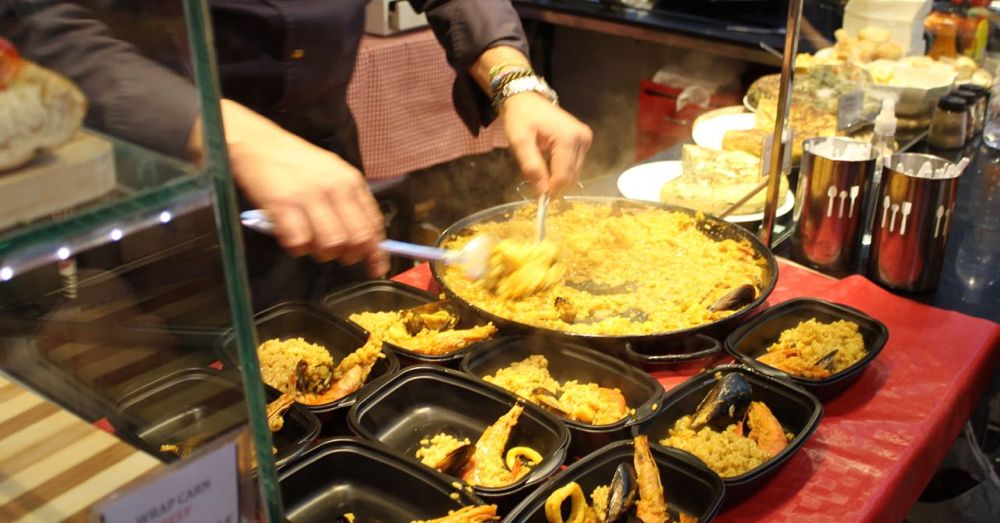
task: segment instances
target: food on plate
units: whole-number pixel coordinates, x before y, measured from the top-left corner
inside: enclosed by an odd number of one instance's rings
[[[373,330],[365,344],[335,365],[332,357],[327,349],[319,345],[308,342],[302,338],[278,339],[267,340],[258,347],[262,381],[284,393],[295,392],[297,402],[309,405],[319,405],[336,401],[360,389],[364,384],[377,359],[384,357],[381,352],[383,332]]]
[[[720,214],[741,200],[762,182],[761,171],[761,161],[758,157],[743,151],[715,150],[687,144],[682,147],[682,175],[672,181],[665,183],[661,189],[660,200],[665,203],[694,209],[713,214]],[[761,190],[734,211],[735,214],[750,214],[763,210],[766,198],[766,191]],[[788,181],[782,176],[780,194],[785,194],[788,189]],[[761,142],[757,140],[758,156]]]
[[[838,97],[872,85],[871,75],[862,67],[851,63],[838,63],[836,64],[814,64],[806,71],[794,77],[791,102],[794,107],[815,109],[821,112],[836,115]],[[748,101],[756,109],[762,101],[769,100],[776,106],[780,87],[780,74],[762,76],[749,87],[747,95]]]
[[[470,485],[489,488],[499,488],[513,484],[528,474],[532,468],[542,462],[542,457],[536,450],[526,447],[515,447],[505,452],[511,433],[523,411],[523,405],[517,403],[494,423],[486,428],[474,445],[466,438],[461,439],[449,433],[439,433],[423,440],[415,455],[422,463],[441,472],[459,477]]]
[[[466,301],[491,314],[527,325],[565,332],[601,335],[643,335],[693,327],[732,315],[753,301],[768,280],[767,263],[748,241],[712,239],[700,225],[700,218],[681,212],[621,200],[610,203],[565,200],[553,203],[547,222],[547,236],[558,249],[558,259],[566,268],[565,278],[550,288],[516,300],[504,299],[480,281],[469,280],[460,267],[442,267],[440,275],[450,290]],[[529,241],[535,237],[534,209],[523,207],[497,221],[477,223],[442,242],[444,249],[460,249],[473,235],[483,234]],[[744,285],[754,286],[753,299],[732,303],[725,309],[713,308],[718,299]]]
[[[615,423],[629,415],[632,411],[627,404],[626,399],[619,389],[603,387],[595,383],[580,383],[574,379],[561,384],[550,375],[548,367],[549,363],[545,356],[536,354],[498,370],[494,375],[484,376],[484,380],[514,393],[564,418],[594,425],[605,425]]]
[[[792,436],[787,434],[765,403],[752,400],[752,390],[750,385],[739,373],[733,372],[721,377],[706,395],[693,414],[684,416],[678,419],[660,444],[689,452],[698,458],[719,475],[725,478],[738,476],[754,469],[778,454],[787,446]]]
[[[57,147],[69,140],[80,127],[86,111],[86,101],[84,95],[71,81],[52,71],[21,58],[12,44],[0,36],[0,171],[15,168],[31,160],[39,150]]]
[[[479,505],[477,506],[467,506],[460,509],[451,511],[446,515],[442,517],[429,520],[413,521],[410,523],[478,523],[482,522],[493,521],[497,519],[497,505]]]
[[[864,340],[856,323],[844,320],[840,320],[829,323],[823,323],[813,319],[809,319],[781,333],[777,342],[767,348],[767,353],[757,358],[757,361],[796,376],[812,379],[823,379],[846,369],[864,357],[867,352],[864,346]]]
[[[450,300],[443,300],[413,308],[397,311],[355,313],[348,318],[369,331],[384,332],[383,342],[388,342],[407,350],[427,355],[444,355],[466,347],[472,343],[490,338],[496,333],[497,329],[492,323],[461,329],[455,328],[459,320],[459,313]]]
[[[645,523],[661,523],[673,521],[684,523],[697,523],[696,517],[670,509],[666,501],[659,470],[650,450],[647,436],[637,436],[634,440],[634,455],[632,464],[625,462],[618,464],[609,484],[596,486],[591,494],[591,504],[587,502],[581,486],[575,482],[571,482],[554,491],[547,499],[544,507],[547,523],[610,523],[630,521],[639,521]],[[570,499],[569,518],[563,518],[566,499]]]

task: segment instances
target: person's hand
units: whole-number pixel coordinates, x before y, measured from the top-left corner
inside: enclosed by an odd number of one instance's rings
[[[530,183],[537,194],[549,193],[553,197],[558,197],[577,181],[587,152],[592,142],[592,132],[590,128],[540,94],[530,92],[513,95],[504,101],[500,111],[508,140],[524,177]]]
[[[370,276],[384,275],[389,269],[387,255],[378,249],[378,244],[384,237],[384,220],[362,174],[339,156],[315,146],[284,130],[265,118],[235,103],[224,101],[223,116],[233,173],[238,185],[251,202],[265,211],[275,225],[275,234],[280,244],[293,256],[310,254],[320,262],[336,260],[349,265],[365,260]]]

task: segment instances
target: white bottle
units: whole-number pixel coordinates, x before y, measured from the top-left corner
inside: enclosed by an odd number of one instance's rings
[[[871,230],[874,217],[874,212],[883,172],[883,166],[897,150],[897,144],[895,138],[895,134],[897,126],[897,119],[895,113],[895,98],[887,98],[883,100],[881,111],[874,121],[874,132],[870,143],[877,153],[872,181],[868,194],[866,208],[864,226],[863,245],[871,245]]]

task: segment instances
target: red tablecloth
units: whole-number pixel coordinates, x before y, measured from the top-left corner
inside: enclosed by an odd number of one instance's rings
[[[465,156],[484,153],[507,145],[502,126],[497,122],[473,136],[459,118],[452,103],[452,87],[455,77],[455,71],[447,64],[444,51],[430,29],[385,37],[366,35],[362,38],[356,66],[348,91],[348,104],[357,122],[365,175],[371,180],[383,180],[402,176],[411,172]]]
[[[920,304],[891,294],[859,275],[837,281],[781,262],[779,281],[768,303],[773,304],[797,297],[810,296],[853,306],[884,322],[891,333],[882,353],[848,390],[824,404],[824,418],[811,440],[763,488],[744,501],[727,507],[717,520],[721,522],[765,521],[772,522],[901,522],[945,456],[996,367],[1000,353],[1000,325]],[[435,287],[426,265],[398,276],[396,280],[425,289]],[[653,375],[669,390],[688,376],[659,371]]]

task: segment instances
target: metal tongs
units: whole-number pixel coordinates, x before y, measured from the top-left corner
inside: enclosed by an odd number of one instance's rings
[[[386,252],[403,257],[418,260],[439,261],[446,264],[463,266],[469,279],[479,279],[485,276],[488,271],[491,256],[496,240],[490,235],[479,235],[472,239],[460,250],[456,251],[392,240],[384,240],[379,243],[379,247]],[[249,229],[273,236],[274,224],[263,210],[256,209],[242,212],[240,216],[241,223]]]

